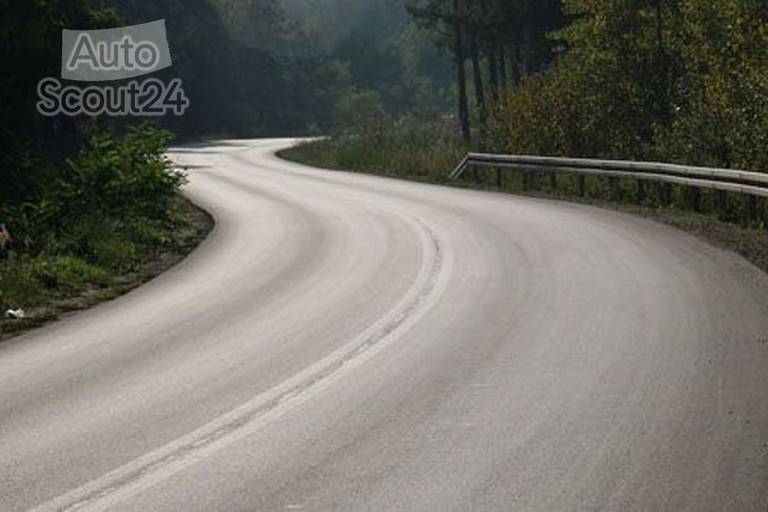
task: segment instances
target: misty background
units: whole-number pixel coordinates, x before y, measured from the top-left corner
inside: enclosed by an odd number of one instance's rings
[[[321,132],[334,125],[333,111],[340,98],[353,92],[371,91],[379,95],[383,107],[394,115],[411,110],[436,113],[446,108],[451,95],[452,67],[450,56],[433,44],[434,36],[417,28],[400,0],[103,0],[100,5],[130,25],[165,18],[175,65],[165,75],[183,78],[192,107],[184,118],[167,119],[168,127],[183,135],[219,133],[233,135],[272,135]]]

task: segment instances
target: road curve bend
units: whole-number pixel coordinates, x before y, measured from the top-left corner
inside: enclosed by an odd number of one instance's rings
[[[190,168],[189,197],[212,213],[218,222],[210,238],[182,264],[124,297],[0,345],[0,510],[241,511],[270,510],[765,511],[768,506],[768,277],[736,255],[716,249],[682,232],[633,216],[573,204],[433,186],[306,167],[279,160],[273,153],[291,140],[231,141],[175,149],[171,157]]]

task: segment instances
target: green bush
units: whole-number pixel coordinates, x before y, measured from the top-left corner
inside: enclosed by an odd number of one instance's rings
[[[13,236],[12,250],[32,255],[44,253],[74,255],[93,263],[100,263],[99,248],[115,248],[115,240],[125,240],[123,246],[129,254],[131,243],[162,243],[174,220],[174,198],[184,179],[183,175],[173,169],[164,154],[164,149],[170,141],[170,134],[145,126],[130,128],[120,140],[109,134],[94,136],[75,158],[69,159],[42,196],[19,207],[3,212]]]
[[[158,249],[171,243],[181,216],[178,206],[178,189],[184,182],[184,176],[175,170],[164,154],[171,135],[148,126],[132,127],[120,138],[107,133],[93,137],[84,148],[59,171],[39,196],[15,207],[0,207],[0,222],[6,224],[12,238],[0,256],[0,308],[27,307],[43,304],[48,299],[76,294],[92,286],[106,285],[114,274],[131,270]]]
[[[445,177],[445,169],[454,167],[464,155],[466,149],[452,123],[440,120],[422,121],[408,117],[395,121],[389,120],[378,125],[378,130],[349,131],[332,138],[305,144],[286,152],[286,156],[315,165],[384,174],[417,176],[427,179],[441,179]]]
[[[351,92],[339,98],[334,107],[334,120],[341,133],[362,133],[381,130],[386,118],[380,94],[374,91]]]
[[[768,11],[759,2],[678,0],[663,3],[660,21],[652,3],[623,0],[596,2],[589,0],[569,0],[565,3],[575,20],[555,36],[567,43],[568,49],[549,70],[524,82],[500,102],[491,131],[493,144],[499,151],[583,157],[653,160],[768,171],[768,69],[765,49],[768,45]]]

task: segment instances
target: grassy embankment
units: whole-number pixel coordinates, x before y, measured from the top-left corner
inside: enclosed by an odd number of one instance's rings
[[[11,238],[0,251],[0,307],[3,311],[21,308],[26,312],[23,320],[0,319],[0,339],[43,324],[66,312],[83,309],[125,293],[169,268],[182,259],[208,234],[213,224],[211,217],[180,196],[178,190],[186,178],[174,170],[164,154],[169,138],[168,134],[148,128],[131,129],[119,140],[107,134],[93,138],[77,157],[67,161],[50,185],[38,196],[17,206],[0,208],[0,221],[6,225]]]

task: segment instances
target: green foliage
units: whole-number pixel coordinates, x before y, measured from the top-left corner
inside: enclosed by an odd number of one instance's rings
[[[768,170],[768,11],[761,2],[725,0],[715,4],[690,0],[676,2],[676,23],[681,24],[669,28],[670,53],[676,64],[671,80],[672,113],[670,123],[660,129],[659,143],[674,159],[696,163],[762,170]]]
[[[78,258],[70,256],[56,257],[42,257],[30,258],[15,256],[0,264],[0,305],[4,308],[19,308],[39,305],[52,298],[58,298],[81,292],[92,286],[105,286],[109,280],[109,274],[105,269],[89,264]]]
[[[96,10],[85,0],[73,0],[65,2],[49,0],[7,2],[3,3],[3,17],[0,23],[0,61],[3,65],[3,71],[0,75],[0,166],[0,208],[5,205],[18,205],[39,192],[51,176],[53,169],[50,163],[78,147],[88,123],[78,119],[64,118],[51,119],[39,115],[35,107],[37,100],[37,84],[44,77],[59,76],[61,67],[61,29],[79,27],[102,28],[116,23],[114,12],[107,10]]]
[[[334,116],[337,127],[344,132],[363,133],[380,130],[385,120],[385,114],[383,108],[381,97],[376,91],[363,91],[361,92],[352,92],[342,97],[337,100],[334,111]]]
[[[444,180],[447,169],[453,167],[464,155],[466,148],[450,122],[436,120],[427,122],[408,117],[399,120],[382,122],[377,129],[351,132],[329,139],[324,139],[300,145],[283,153],[286,158],[314,165],[388,175],[399,175],[429,180]]]
[[[768,12],[756,2],[725,0],[715,3],[692,0],[662,1],[657,11],[655,2],[574,0],[565,2],[575,21],[558,34],[570,48],[549,71],[522,84],[501,101],[492,131],[494,146],[508,152],[636,159],[655,159],[685,163],[753,169],[768,169],[768,71],[766,53],[768,46]]]
[[[178,172],[173,170],[163,151],[170,139],[168,134],[147,126],[129,128],[127,133],[119,140],[107,133],[94,136],[75,158],[67,160],[64,168],[57,173],[43,195],[34,202],[28,202],[17,208],[6,208],[7,223],[14,237],[13,247],[26,253],[38,254],[44,252],[72,254],[92,262],[97,262],[99,252],[96,245],[111,232],[140,241],[155,226],[167,226],[171,221],[172,204],[176,193],[185,178]]]
[[[120,139],[108,133],[94,136],[76,157],[67,160],[65,167],[56,173],[41,195],[18,206],[0,206],[0,217],[7,226],[12,238],[4,253],[0,255],[0,307],[15,307],[39,304],[48,298],[78,293],[88,286],[104,284],[107,276],[131,270],[155,251],[171,243],[180,220],[177,193],[185,177],[174,169],[164,154],[170,135],[149,126],[131,127]]]
[[[421,26],[432,29],[457,56],[457,86],[461,91],[465,61],[470,60],[475,95],[478,147],[507,153],[661,161],[768,171],[768,11],[759,1],[743,0],[568,0],[563,5],[571,23],[546,37],[545,30],[558,25],[558,2],[445,0],[411,0],[410,11]],[[433,125],[408,122],[371,122],[376,98],[354,94],[342,99],[339,136],[295,149],[289,156],[334,167],[424,177],[444,176],[461,157],[462,143],[427,133]],[[640,199],[652,207],[670,206],[718,213],[721,218],[765,225],[766,202],[745,202],[739,197],[616,179],[541,176],[531,172],[507,176],[505,190],[542,191],[557,194],[584,194],[587,198],[619,201]],[[543,72],[529,74],[548,61],[547,50],[557,50],[558,56]],[[490,84],[484,101],[492,108],[486,125],[482,92]],[[440,161],[439,153],[453,155],[449,161]],[[496,185],[478,174],[480,184]],[[515,75],[504,79],[504,66]]]

